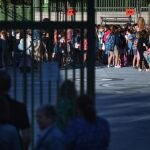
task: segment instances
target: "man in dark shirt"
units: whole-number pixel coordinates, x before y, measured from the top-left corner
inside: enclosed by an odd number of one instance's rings
[[[20,136],[22,141],[23,147],[24,150],[27,150],[30,142],[30,126],[28,117],[25,105],[24,104],[13,99],[8,95],[8,92],[11,86],[11,79],[9,75],[6,71],[0,71],[0,105],[3,104],[4,106],[4,107],[8,108],[9,112],[8,111],[8,115],[5,119],[5,122],[11,124],[16,127],[19,133],[21,133]],[[1,103],[4,102],[6,103]],[[1,109],[0,112],[1,114]]]

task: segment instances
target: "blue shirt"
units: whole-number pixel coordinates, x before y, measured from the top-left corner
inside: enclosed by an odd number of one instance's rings
[[[14,126],[7,124],[1,124],[0,127],[0,150],[20,150],[22,149],[21,146],[19,134],[17,132],[16,128]]]
[[[44,130],[40,133],[40,136],[38,140],[36,145],[35,150],[64,150],[64,144],[63,135],[56,125],[54,124]]]
[[[114,34],[110,34],[108,37],[107,41],[105,43],[105,52],[107,55],[109,51],[114,51],[115,41],[115,35]]]
[[[67,150],[105,150],[108,148],[110,135],[110,131],[109,127],[108,122],[104,119],[97,117],[96,123],[91,123],[87,121],[82,117],[72,120],[64,136],[65,142],[65,143],[67,146]]]

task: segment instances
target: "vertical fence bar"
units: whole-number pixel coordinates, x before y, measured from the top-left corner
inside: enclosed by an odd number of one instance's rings
[[[81,67],[80,72],[80,93],[81,95],[84,94],[84,42],[83,44],[84,40],[84,28],[81,28],[80,32],[81,36],[80,34],[81,38],[81,56],[80,60],[81,58],[80,69]],[[83,12],[84,14],[83,9],[83,1],[81,1],[81,10],[82,20],[81,20],[83,23]]]
[[[50,104],[51,100],[51,96],[52,92],[51,94],[52,88],[51,80],[49,80],[48,83],[48,94],[49,92],[48,97],[48,101]]]
[[[40,106],[43,102],[43,86],[42,73],[42,61],[43,61],[41,57],[40,58],[39,71],[39,76],[40,86],[40,90],[39,88],[40,92]],[[39,3],[40,17],[40,21],[44,20],[43,19],[43,11],[42,4],[43,4],[41,0],[38,1]],[[41,43],[42,41],[42,36],[41,34],[40,41]],[[42,31],[42,26],[40,30]]]
[[[32,142],[31,149],[34,149],[35,141],[35,137],[34,139],[35,135],[35,122],[34,118],[35,119],[34,115],[34,111],[35,107],[34,108],[35,104],[35,95],[34,82],[35,84],[34,75],[34,46],[32,43],[32,64],[31,79],[31,119],[32,135],[32,140],[31,138]],[[35,11],[34,4],[34,0],[32,0],[31,3],[31,16],[30,16],[32,23],[34,20],[34,9]],[[32,42],[33,44],[34,36],[34,30],[32,30],[31,33]]]
[[[26,53],[26,32],[27,34],[26,30],[23,30],[23,38],[22,36],[23,40],[23,52],[22,56],[23,54],[22,59],[24,59],[20,61],[23,61],[22,64],[23,65],[22,68],[23,84],[23,100],[26,105],[27,105],[27,86],[28,88],[27,84],[27,80],[26,65],[27,58]]]
[[[13,73],[14,81],[13,79],[14,86],[13,90],[14,88],[14,90],[13,94],[15,99],[17,99],[17,70],[16,59],[16,55],[17,47],[15,44],[14,49],[13,64]],[[16,10],[16,6],[14,3],[13,8],[13,20],[16,21],[17,16],[16,18],[17,15]],[[14,33],[14,38],[16,38],[16,30],[12,29],[12,30]]]
[[[84,42],[83,44],[84,40],[84,36],[82,35],[84,35],[83,30],[83,28],[81,28],[81,56],[80,60],[81,58],[80,69],[80,93],[81,95],[84,94],[84,47],[83,49]]]
[[[4,16],[5,14],[4,18],[5,16],[5,21],[9,20],[8,19],[8,12],[7,1],[5,1],[4,4]]]
[[[50,21],[51,19],[51,0],[48,0],[48,17]]]
[[[148,23],[150,26],[150,2],[148,2]]]
[[[24,22],[25,18],[25,7],[24,2],[23,0],[22,9],[22,16],[23,14],[22,19]]]
[[[90,0],[87,0],[88,4],[87,8],[88,12],[87,21],[89,26],[88,27],[88,44],[89,42],[88,49],[88,53],[87,70],[87,92],[93,99],[93,104],[95,104],[95,51],[92,49],[95,49],[95,16],[94,1]]]

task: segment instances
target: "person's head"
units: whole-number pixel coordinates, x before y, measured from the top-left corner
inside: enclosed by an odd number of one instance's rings
[[[103,32],[104,30],[103,26],[101,25],[98,26],[98,31]]]
[[[96,120],[96,113],[95,106],[93,104],[93,99],[91,98],[87,95],[82,95],[78,97],[76,101],[77,105],[77,109],[80,116],[84,117],[88,122],[94,123]]]
[[[48,127],[54,123],[56,119],[56,111],[54,106],[50,105],[43,105],[45,106],[41,106],[39,109],[38,107],[36,115],[38,126],[39,124],[39,128],[42,130]]]
[[[136,23],[134,24],[133,25],[133,29],[135,32],[139,31],[139,28],[137,23]]]
[[[140,30],[144,30],[145,28],[145,21],[143,17],[139,17],[137,22],[139,29]]]
[[[11,84],[11,80],[10,75],[6,72],[8,71],[2,70],[0,70],[0,93],[6,93],[10,90]]]
[[[104,30],[105,32],[110,29],[109,25],[106,24],[104,27]]]
[[[61,97],[66,98],[71,100],[76,98],[77,94],[77,93],[74,82],[73,82],[70,80],[65,80],[62,84],[60,88],[59,95]]]
[[[146,44],[146,48],[147,50],[150,49],[150,42]]]
[[[128,35],[132,34],[132,32],[129,28],[128,30],[127,28],[126,35]]]
[[[113,26],[110,26],[111,33],[114,34],[116,30],[116,26],[115,25],[111,25]]]

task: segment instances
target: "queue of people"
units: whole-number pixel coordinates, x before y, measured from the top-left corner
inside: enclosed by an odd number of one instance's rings
[[[58,29],[48,31],[44,30],[42,31],[36,30],[30,30],[24,31],[18,30],[14,31],[0,31],[0,69],[9,65],[14,65],[21,69],[26,67],[29,72],[33,64],[34,68],[38,67],[38,63],[42,61],[57,61],[60,67],[69,66],[79,66],[82,64],[86,65],[87,59],[88,42],[87,41],[87,31],[86,29],[82,31],[79,29],[65,29],[67,30]],[[148,72],[149,70],[143,53],[148,46],[149,42],[150,31],[150,27],[145,25],[144,17],[139,17],[138,22],[132,25],[128,24],[123,26],[119,25],[95,25],[95,49],[93,49],[95,52],[95,56],[96,60],[102,64],[107,65],[108,68],[113,66],[116,68],[120,68],[129,65],[140,70],[143,68],[141,65],[143,61]]]
[[[139,17],[137,22],[133,25],[129,24],[125,26],[122,27],[117,25],[113,25],[111,26],[107,25],[103,26],[99,25],[97,31],[98,37],[97,35],[98,50],[97,52],[101,51],[101,56],[103,63],[107,64],[108,69],[110,67],[120,68],[126,66],[132,66],[133,68],[137,68],[141,72],[145,66],[146,70],[146,71],[150,71],[148,64],[149,63],[145,58],[143,54],[146,52],[146,54],[148,54],[147,49],[148,51],[150,41],[149,39],[150,35],[150,31],[149,27],[146,27],[144,19],[145,18]],[[144,66],[143,68],[142,62],[144,62]]]

